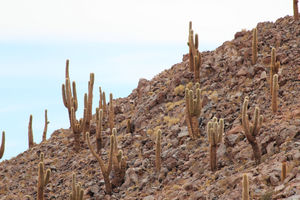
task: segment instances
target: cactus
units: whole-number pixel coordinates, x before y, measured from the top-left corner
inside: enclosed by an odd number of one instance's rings
[[[90,125],[92,118],[92,107],[93,95],[94,77],[94,73],[90,73],[90,79],[88,83],[88,92],[87,97],[85,93],[85,101],[86,115],[85,123],[83,131],[83,133],[91,131],[90,130]],[[84,142],[86,139],[85,134],[83,134]]]
[[[278,74],[278,72],[280,67],[280,63],[278,60],[276,63],[276,49],[274,48],[272,48],[271,52],[271,56],[270,71],[270,93],[272,96],[273,88],[273,78],[274,74]]]
[[[102,127],[103,115],[103,111],[101,108],[99,112],[99,109],[96,109],[96,139],[97,149],[97,153],[101,153],[100,152],[102,148],[103,143],[102,134]]]
[[[2,140],[0,150],[0,160],[2,158],[4,153],[5,147],[5,133],[3,130],[2,135]]]
[[[28,141],[29,149],[33,147],[34,145],[33,137],[32,122],[32,117],[33,119],[32,115],[30,115],[28,129]]]
[[[256,140],[256,136],[258,136],[261,126],[262,126],[263,116],[259,114],[260,112],[259,108],[257,107],[255,108],[254,115],[253,123],[251,124],[249,124],[249,118],[248,120],[247,110],[249,98],[247,97],[245,97],[242,109],[242,126],[244,130],[245,135],[247,139],[251,145],[253,150],[254,157],[257,165],[258,164],[261,162],[261,152],[258,144]]]
[[[88,132],[86,133],[87,141],[88,145],[90,150],[93,155],[97,160],[99,163],[102,174],[104,179],[105,185],[105,187],[106,193],[111,194],[112,192],[112,187],[111,182],[109,178],[110,173],[112,169],[112,161],[114,144],[114,140],[113,135],[111,135],[110,140],[110,151],[108,159],[108,163],[106,166],[100,156],[94,151],[91,145],[90,140],[90,136]]]
[[[99,87],[100,98],[99,101],[99,109],[102,109],[105,116],[106,112],[106,96],[104,90],[103,93],[101,87]]]
[[[110,93],[109,109],[109,120],[110,134],[112,134],[112,130],[114,127],[114,114],[113,99],[113,95],[114,94]]]
[[[44,200],[44,187],[48,184],[51,172],[50,169],[47,169],[45,174],[44,169],[44,161],[43,163],[44,158],[44,154],[42,152],[40,156],[41,161],[38,165],[38,182],[37,189],[38,187],[37,194],[37,200]]]
[[[249,181],[248,176],[247,174],[243,174],[242,187],[242,200],[249,200]]]
[[[273,77],[272,95],[272,109],[273,113],[276,113],[278,109],[278,93],[279,87],[278,80],[278,76],[276,73]]]
[[[84,113],[83,115],[84,117],[78,121],[76,118],[76,115],[75,110],[72,106],[71,111],[71,128],[73,132],[74,136],[74,143],[75,151],[77,151],[78,152],[80,148],[80,135],[84,129],[85,121],[87,117],[86,118],[87,112],[85,107],[84,109]]]
[[[68,199],[73,200],[83,200],[83,197],[84,191],[81,187],[81,183],[79,182],[80,183],[76,183],[76,175],[77,174],[73,173],[72,180],[72,192],[71,192],[69,197],[71,197]]]
[[[217,145],[222,142],[222,140],[224,132],[224,120],[222,119],[219,120],[219,122],[217,122],[217,118],[215,117],[214,117],[211,122],[208,123],[207,126],[208,140],[210,144],[210,167],[212,171],[216,171],[217,169]]]
[[[190,71],[194,73],[195,81],[195,82],[199,82],[200,80],[199,74],[200,72],[200,67],[202,63],[201,55],[198,49],[199,44],[198,40],[198,36],[199,35],[195,34],[195,42],[194,39],[194,33],[192,29],[192,23],[190,20],[189,25],[189,30],[188,43],[187,43],[189,47],[189,65]]]
[[[298,0],[293,0],[293,7],[294,15],[294,19],[296,22],[299,18],[298,4]]]
[[[45,111],[45,123],[44,128],[42,141],[44,141],[42,142],[46,141],[46,137],[48,125],[50,122],[48,121],[47,112],[47,108]]]
[[[126,163],[127,157],[123,155],[123,151],[118,149],[117,138],[116,133],[117,135],[117,131],[114,127],[112,132],[113,140],[113,155],[112,153],[113,158],[112,159],[114,172],[114,176],[112,180],[112,185],[116,186],[120,186],[123,183],[126,171]]]
[[[159,173],[161,168],[161,130],[158,130],[156,140],[156,162],[155,160],[156,166],[156,172]]]
[[[287,173],[287,163],[286,162],[282,162],[281,178],[281,181],[284,181],[286,177]]]
[[[200,115],[202,107],[202,100],[200,86],[198,82],[196,85],[196,99],[194,99],[194,95],[193,90],[189,90],[187,87],[185,91],[186,111],[186,120],[190,137],[193,139],[200,136],[200,132],[199,127],[198,118]]]
[[[252,64],[255,65],[257,61],[257,51],[258,53],[257,48],[257,43],[258,45],[257,36],[257,28],[254,28],[253,30],[252,45]]]
[[[76,89],[76,84],[73,80],[72,87],[72,92],[71,89],[69,73],[69,60],[66,60],[66,65],[65,80],[65,84],[62,84],[62,96],[64,105],[68,110],[70,124],[71,126],[71,110],[72,106],[75,112],[76,112],[78,108],[77,94]]]

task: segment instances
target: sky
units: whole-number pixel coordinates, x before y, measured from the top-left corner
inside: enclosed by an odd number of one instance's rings
[[[125,97],[136,87],[139,79],[144,78],[150,79],[157,74],[182,60],[182,55],[188,52],[187,42],[189,21],[193,21],[193,29],[199,36],[199,47],[200,51],[213,50],[227,40],[232,40],[236,31],[244,29],[251,30],[258,22],[275,20],[286,15],[292,15],[292,0],[216,0],[212,1],[202,0],[159,0],[128,0],[124,1],[118,0],[105,1],[99,0],[11,0],[9,1],[0,1],[0,115],[0,131],[6,130],[6,149],[2,159],[9,159],[28,149],[28,141],[27,136],[29,115],[33,113],[33,127],[34,139],[37,144],[41,141],[44,124],[44,110],[48,108],[48,116],[50,123],[48,127],[48,138],[54,130],[69,127],[67,110],[63,105],[61,94],[61,85],[64,81],[65,60],[70,58],[70,76],[77,84],[79,108],[83,107],[83,95],[87,90],[87,84],[90,72],[95,72],[94,102],[98,102],[98,87],[102,86],[107,93],[112,92],[115,97]],[[81,116],[82,108],[77,115]]]

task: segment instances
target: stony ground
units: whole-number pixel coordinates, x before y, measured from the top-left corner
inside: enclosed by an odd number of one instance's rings
[[[121,187],[115,188],[112,196],[105,195],[104,184],[99,165],[85,144],[79,153],[73,151],[73,135],[70,129],[61,129],[54,132],[49,140],[9,160],[5,160],[0,163],[0,199],[26,199],[25,194],[36,198],[37,172],[40,152],[45,152],[45,168],[50,168],[52,173],[45,192],[46,199],[67,199],[71,189],[72,172],[75,172],[85,191],[84,195],[85,199],[143,199],[147,200],[160,199],[241,199],[241,182],[243,173],[247,173],[249,177],[251,199],[300,199],[300,21],[295,22],[291,16],[278,19],[275,23],[268,22],[258,23],[258,61],[256,65],[251,65],[251,50],[252,32],[247,30],[236,33],[233,41],[227,41],[214,51],[202,52],[203,64],[200,73],[200,83],[204,96],[204,105],[199,122],[201,137],[193,141],[189,138],[185,120],[184,88],[191,85],[193,74],[188,71],[188,55],[183,55],[183,61],[160,73],[150,81],[141,78],[137,88],[128,97],[115,100],[115,121],[118,132],[118,144],[128,158],[125,180]],[[241,125],[241,106],[245,96],[249,96],[249,115],[251,119],[255,105],[259,107],[264,117],[264,122],[258,137],[262,152],[262,163],[256,166],[252,157],[252,149],[245,137]],[[214,173],[209,170],[209,148],[205,128],[209,120],[214,116],[225,118],[225,131],[224,142],[218,148],[218,171]],[[277,58],[281,63],[279,74],[279,112],[272,115],[269,83],[269,72],[270,54],[272,46],[277,48]],[[162,167],[160,175],[155,173],[155,134],[158,129],[162,129]],[[288,165],[288,177],[282,182],[280,178],[281,172],[281,164],[285,160]],[[109,142],[109,128],[103,132],[105,146],[102,155],[106,159]],[[127,119],[131,119],[135,129],[133,133],[126,133]],[[90,134],[95,148],[94,127]]]

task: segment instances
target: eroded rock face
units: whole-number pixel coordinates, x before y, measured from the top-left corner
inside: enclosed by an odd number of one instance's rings
[[[251,31],[236,32],[234,40],[226,42],[214,51],[202,52],[203,64],[200,70],[200,84],[204,97],[203,108],[199,119],[200,139],[192,140],[189,136],[185,121],[185,110],[184,91],[173,92],[175,88],[193,82],[193,75],[188,68],[188,55],[183,55],[183,61],[160,73],[151,80],[140,79],[138,86],[128,97],[116,99],[115,112],[115,121],[118,132],[118,146],[127,157],[127,169],[124,182],[119,188],[113,188],[113,196],[105,194],[103,177],[98,164],[83,142],[81,151],[77,155],[73,150],[73,135],[71,130],[63,129],[55,131],[47,142],[42,143],[10,160],[0,162],[0,199],[23,199],[19,194],[29,195],[35,198],[36,194],[37,166],[40,152],[45,152],[45,167],[51,169],[52,174],[45,192],[45,199],[67,199],[71,188],[72,173],[76,172],[78,181],[82,183],[86,199],[234,199],[241,199],[241,184],[243,172],[249,174],[251,196],[258,199],[269,195],[273,199],[291,199],[299,197],[300,177],[299,169],[300,155],[300,104],[299,100],[300,60],[300,22],[294,22],[292,17],[279,18],[275,23],[267,22],[258,24],[258,59],[255,65],[251,64],[251,47],[252,35]],[[264,122],[257,139],[262,152],[262,164],[255,165],[250,144],[246,139],[241,124],[241,105],[245,96],[249,96],[249,118],[252,119],[255,106],[259,107],[264,117]],[[219,145],[217,150],[218,170],[214,173],[209,170],[209,146],[206,130],[207,124],[214,116],[225,119],[225,132],[223,144]],[[282,66],[279,72],[279,113],[273,114],[270,108],[269,78],[270,50],[275,44],[278,58]],[[155,137],[158,129],[162,129],[161,151],[162,167],[160,172],[155,172]],[[110,130],[104,125],[103,136],[103,148],[101,155],[107,164]],[[286,180],[281,181],[281,161],[287,161],[289,168]],[[95,148],[95,125],[93,121],[91,135],[92,144]],[[128,118],[134,128],[131,134],[126,132]]]

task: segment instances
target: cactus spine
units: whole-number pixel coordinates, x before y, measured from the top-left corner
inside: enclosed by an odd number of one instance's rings
[[[45,111],[45,123],[44,128],[42,141],[44,141],[42,142],[46,141],[46,137],[48,125],[50,122],[48,121],[47,112],[47,108]]]
[[[44,167],[44,155],[42,152],[40,156],[41,161],[38,165],[38,182],[37,189],[38,187],[37,194],[37,199],[40,200],[44,200],[44,187],[48,184],[51,172],[50,169],[47,169],[45,174]]]
[[[158,130],[156,140],[156,163],[155,161],[156,165],[156,172],[159,173],[161,169],[161,130]]]
[[[286,162],[282,162],[281,178],[281,181],[284,181],[286,177],[287,173],[287,163]]]
[[[216,171],[217,169],[217,145],[222,142],[222,140],[224,132],[224,120],[222,119],[219,120],[219,122],[217,122],[217,118],[215,117],[214,117],[211,122],[208,123],[207,126],[208,139],[210,146],[210,167],[212,171]]]
[[[84,191],[81,187],[81,183],[79,182],[80,183],[76,183],[76,175],[77,174],[73,173],[72,180],[72,192],[70,194],[70,200],[83,200],[83,195]]]
[[[244,130],[245,135],[247,139],[251,145],[253,150],[254,157],[257,165],[258,164],[261,162],[261,152],[258,144],[256,140],[256,136],[258,136],[260,129],[262,125],[263,117],[264,116],[260,115],[260,111],[258,107],[255,108],[254,115],[253,123],[249,125],[249,121],[247,111],[248,104],[249,98],[247,97],[245,97],[242,109],[242,126]]]
[[[110,140],[110,151],[108,159],[108,163],[109,164],[105,165],[103,160],[101,158],[93,149],[90,142],[90,136],[88,132],[86,133],[87,141],[88,145],[91,152],[95,158],[96,158],[99,163],[102,174],[104,179],[105,185],[105,187],[106,193],[111,194],[112,192],[112,186],[109,177],[109,175],[112,169],[112,157],[114,145],[114,140],[113,135],[111,135]]]
[[[2,158],[4,153],[5,147],[5,133],[3,130],[2,135],[2,140],[0,150],[0,160]]]
[[[242,200],[249,200],[249,181],[248,176],[247,174],[243,174],[242,187]]]
[[[29,149],[33,147],[34,145],[33,137],[32,122],[32,117],[33,119],[32,115],[30,115],[28,129],[28,141]]]
[[[252,46],[252,64],[255,65],[257,61],[257,51],[258,53],[257,48],[258,48],[257,46],[258,42],[257,39],[258,41],[257,36],[257,28],[254,28],[253,31]]]
[[[273,77],[272,95],[272,109],[273,113],[276,113],[278,109],[278,93],[279,87],[278,80],[278,76],[276,73]]]
[[[293,0],[293,5],[294,15],[294,19],[296,22],[299,18],[298,4],[298,0]]]
[[[200,115],[202,107],[202,100],[200,86],[198,82],[196,85],[196,97],[194,100],[194,95],[193,90],[189,90],[187,87],[185,91],[186,111],[186,120],[189,132],[190,137],[193,139],[200,136],[200,132],[199,127],[198,118]]]

